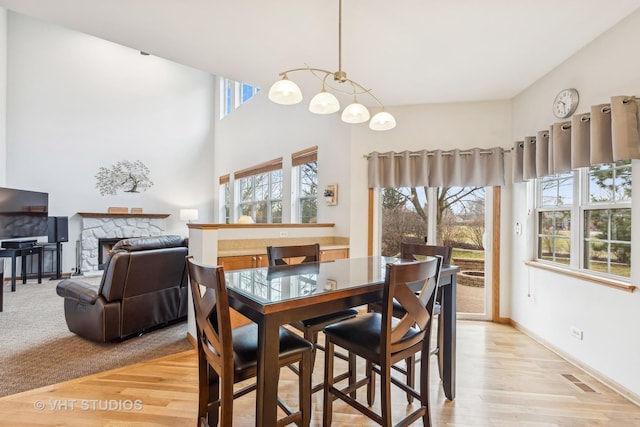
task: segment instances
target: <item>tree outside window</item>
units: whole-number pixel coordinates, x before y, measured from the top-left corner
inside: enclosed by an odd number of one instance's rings
[[[317,218],[317,199],[318,177],[318,168],[317,161],[312,161],[300,165],[296,167],[297,171],[298,187],[298,216],[300,223],[306,223],[315,222]]]
[[[440,187],[435,190],[435,196],[431,203],[435,203],[436,221],[436,244],[440,245],[453,246],[459,250],[482,251],[483,247],[482,239],[484,234],[484,207],[485,189],[480,187]],[[428,219],[429,194],[426,187],[406,187],[404,188],[386,188],[382,190],[382,236],[381,247],[383,255],[391,256],[399,254],[400,244],[404,241],[425,242],[428,228]],[[484,256],[477,253],[473,256]]]

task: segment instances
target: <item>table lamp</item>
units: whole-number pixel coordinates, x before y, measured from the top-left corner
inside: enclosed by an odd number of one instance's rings
[[[193,220],[198,220],[198,210],[196,209],[180,209],[180,219],[184,221],[188,221],[188,223],[192,223]]]

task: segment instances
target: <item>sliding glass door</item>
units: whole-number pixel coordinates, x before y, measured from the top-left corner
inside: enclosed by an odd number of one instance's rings
[[[406,188],[385,188],[381,190],[381,251],[383,255],[398,255],[401,242],[419,242],[437,245],[445,245],[454,247],[452,263],[459,266],[461,270],[458,275],[457,300],[457,308],[459,317],[487,319],[491,317],[487,301],[491,301],[490,288],[491,267],[487,261],[491,259],[490,254],[492,214],[491,192],[482,187],[466,187]]]

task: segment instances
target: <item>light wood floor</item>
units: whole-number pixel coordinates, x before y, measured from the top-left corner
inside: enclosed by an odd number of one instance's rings
[[[640,409],[562,359],[509,326],[484,322],[458,321],[458,347],[457,396],[455,401],[447,401],[441,391],[434,357],[432,366],[431,403],[435,426],[640,426]],[[195,351],[188,352],[6,397],[0,399],[0,425],[5,426],[132,426],[194,426],[196,422],[197,383]],[[367,426],[375,424],[340,402],[334,402],[334,426]],[[253,410],[254,395],[250,394],[235,401],[235,426],[254,426]],[[281,396],[295,401],[296,376],[285,368],[280,383]],[[313,395],[313,426],[321,425],[322,411],[322,393]],[[407,407],[405,396],[398,391],[394,397],[394,418],[400,418]],[[322,376],[322,352],[313,375],[318,379]]]

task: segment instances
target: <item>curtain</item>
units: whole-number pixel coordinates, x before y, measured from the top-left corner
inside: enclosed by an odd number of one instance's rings
[[[500,147],[489,149],[476,148],[468,150],[436,150],[430,151],[424,150],[413,152],[408,151],[379,153],[374,151],[368,155],[368,188],[403,187],[416,187],[471,186],[479,187],[488,186],[504,185],[504,152]]]
[[[640,121],[638,117],[638,98],[627,96],[614,96],[610,103],[591,106],[590,112],[573,116],[571,120],[552,124],[549,131],[545,130],[538,132],[536,137],[529,136],[520,141],[515,142],[512,151],[514,155],[513,168],[513,182],[522,182],[527,180],[570,171],[577,168],[632,159],[640,159]]]

